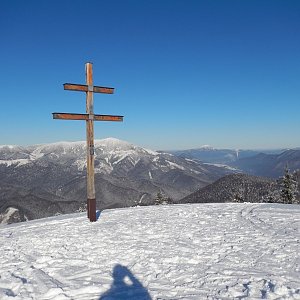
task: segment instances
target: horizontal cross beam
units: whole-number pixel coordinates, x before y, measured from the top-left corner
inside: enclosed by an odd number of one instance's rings
[[[66,83],[62,86],[64,86],[64,90],[78,91],[91,92],[99,93],[112,94],[114,93],[114,88],[106,87],[95,86],[91,85],[92,86],[87,85],[77,84]]]
[[[67,113],[53,113],[53,119],[72,120],[84,120],[89,121],[87,120],[102,121],[113,121],[122,122],[123,120],[123,116],[107,115],[103,115],[87,114]]]

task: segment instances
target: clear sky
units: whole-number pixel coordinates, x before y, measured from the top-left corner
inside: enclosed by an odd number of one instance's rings
[[[31,1],[1,0],[0,8],[0,144],[17,144],[22,145],[64,141],[85,140],[85,122],[52,120],[52,112],[85,113],[85,93],[64,91],[63,83],[85,83],[84,63],[93,61],[94,85],[115,87],[115,95],[94,94],[95,113],[125,115],[124,123],[95,122],[95,138],[115,137],[154,149],[179,149],[196,148],[204,144],[220,148],[281,148],[300,147],[300,0],[133,0],[85,1],[71,0]]]

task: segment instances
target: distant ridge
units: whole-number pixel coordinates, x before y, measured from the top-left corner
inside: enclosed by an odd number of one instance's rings
[[[300,150],[292,149],[283,152],[279,154],[267,154],[261,153],[251,157],[242,158],[234,162],[230,163],[230,165],[241,170],[246,173],[254,175],[268,177],[273,178],[277,178],[283,176],[286,165],[291,171],[295,171],[300,169]]]
[[[265,177],[276,178],[283,175],[286,164],[292,172],[300,169],[300,149],[298,148],[286,150],[242,150],[225,149],[203,148],[204,149],[199,148],[197,149],[175,151],[171,151],[169,152],[179,157],[185,158],[193,160],[198,160],[202,162],[218,165],[227,165],[239,170],[243,173]]]
[[[180,157],[191,159],[196,159],[200,161],[208,163],[225,164],[229,164],[234,161],[235,161],[241,157],[246,157],[253,156],[259,153],[259,152],[251,150],[246,150],[224,149],[217,149],[207,145],[198,148],[185,150],[180,150],[170,151],[168,152]]]

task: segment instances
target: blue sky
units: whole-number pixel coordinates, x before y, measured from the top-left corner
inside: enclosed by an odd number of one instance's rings
[[[196,148],[206,143],[218,148],[288,148],[300,146],[300,1],[294,0],[162,0],[58,1],[26,1],[4,0],[0,3],[0,144],[35,144],[69,140],[85,140],[85,124],[81,121],[68,121],[52,120],[52,112],[85,113],[85,93],[63,91],[63,82],[85,83],[84,63],[88,61],[93,61],[94,85],[115,87],[115,95],[94,94],[95,113],[125,115],[124,123],[95,122],[95,138],[115,137],[154,149],[179,149]]]

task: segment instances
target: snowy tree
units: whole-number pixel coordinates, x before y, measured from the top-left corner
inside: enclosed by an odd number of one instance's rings
[[[156,196],[155,201],[155,205],[161,205],[172,204],[172,199],[168,197],[167,197],[160,191],[159,191]]]
[[[155,205],[159,205],[163,204],[164,201],[164,197],[161,191],[159,191],[156,196],[155,201]]]
[[[294,182],[295,192],[294,191],[295,198],[293,203],[296,204],[300,204],[300,199],[299,182],[298,173],[296,170],[293,174],[293,178]]]
[[[87,203],[82,203],[80,207],[75,211],[77,212],[86,212],[87,210]]]
[[[239,190],[234,194],[233,201],[233,202],[238,203],[244,202],[243,196],[241,191]]]
[[[298,203],[297,199],[298,183],[295,179],[295,174],[291,174],[287,166],[286,165],[285,172],[285,173],[281,181],[281,190],[280,194],[281,198],[281,202],[287,204],[293,204]]]
[[[281,192],[280,188],[276,185],[275,184],[273,189],[268,191],[268,194],[264,197],[262,202],[273,203],[281,203],[282,201],[281,196]]]

